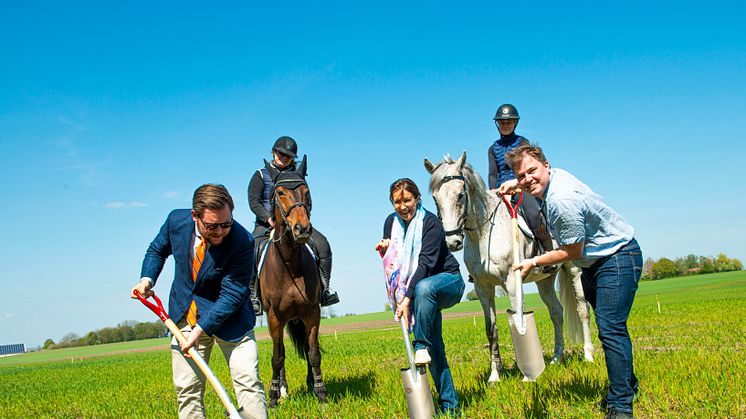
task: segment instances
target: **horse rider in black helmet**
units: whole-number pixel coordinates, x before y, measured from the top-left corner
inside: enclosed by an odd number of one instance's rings
[[[257,244],[267,238],[270,230],[274,225],[272,202],[274,183],[270,170],[281,172],[292,170],[296,170],[297,142],[289,136],[282,136],[276,140],[272,149],[273,159],[267,166],[256,171],[249,182],[248,191],[249,207],[256,217],[255,222],[255,228],[252,234],[256,239]],[[321,299],[321,306],[329,306],[339,302],[338,294],[330,286],[330,281],[332,265],[332,253],[328,241],[325,236],[313,228],[309,243],[317,259],[323,289]],[[261,316],[262,309],[257,290],[255,274],[251,286],[251,301],[255,312]]]
[[[488,187],[497,194],[497,189],[502,185],[509,185],[517,182],[511,167],[506,160],[505,155],[523,143],[530,143],[526,138],[515,133],[520,117],[517,108],[511,104],[503,104],[497,109],[494,120],[500,136],[489,148],[488,152],[489,174],[489,182]],[[553,249],[551,237],[541,214],[540,200],[525,194],[522,205],[525,220],[533,232],[535,237],[545,251],[549,251]],[[549,271],[556,268],[552,266],[544,270]]]

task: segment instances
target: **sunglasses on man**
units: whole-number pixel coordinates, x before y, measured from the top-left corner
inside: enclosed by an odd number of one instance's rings
[[[227,229],[231,228],[234,222],[233,218],[229,221],[221,223],[207,223],[202,220],[202,218],[198,218],[202,223],[206,231],[212,231],[220,227],[223,229]]]

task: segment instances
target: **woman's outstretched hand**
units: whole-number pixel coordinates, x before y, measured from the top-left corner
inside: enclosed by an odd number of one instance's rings
[[[383,240],[379,241],[375,248],[379,253],[382,257],[386,252],[390,244],[390,239],[381,239]]]

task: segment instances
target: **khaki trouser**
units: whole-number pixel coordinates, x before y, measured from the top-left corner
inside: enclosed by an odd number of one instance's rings
[[[259,377],[258,360],[258,347],[252,329],[240,340],[236,342],[228,342],[214,336],[210,337],[203,332],[198,342],[198,352],[208,362],[214,344],[217,343],[226,358],[235,390],[241,416],[245,418],[257,418],[264,419],[268,417],[266,401],[263,385]],[[173,338],[171,344],[172,358],[173,380],[177,396],[179,418],[183,419],[190,418],[205,418],[205,413],[203,400],[206,378],[192,360],[184,357],[177,340]],[[191,328],[184,319],[178,325],[184,335],[188,338]]]

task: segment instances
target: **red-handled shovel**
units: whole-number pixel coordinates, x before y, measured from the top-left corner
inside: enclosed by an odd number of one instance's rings
[[[515,311],[508,310],[508,317],[512,339],[516,356],[516,363],[524,376],[524,380],[534,381],[543,371],[545,367],[542,350],[538,335],[533,312],[523,312],[523,293],[522,286],[523,280],[520,269],[510,273],[514,275],[515,285]],[[513,264],[517,266],[520,262],[520,250],[519,245],[520,231],[518,226],[517,211],[523,199],[522,191],[518,188],[519,199],[514,207],[510,202],[506,195],[501,196],[510,211],[512,228],[513,256]]]
[[[188,352],[193,360],[204,374],[215,390],[231,419],[240,419],[241,417],[232,402],[226,391],[210,368],[207,363],[198,352],[195,347],[191,347]],[[151,303],[135,289],[134,294],[142,303],[158,316],[181,344],[186,344],[187,340],[181,331],[169,317],[165,311],[160,299],[154,293],[152,296],[156,304]]]

